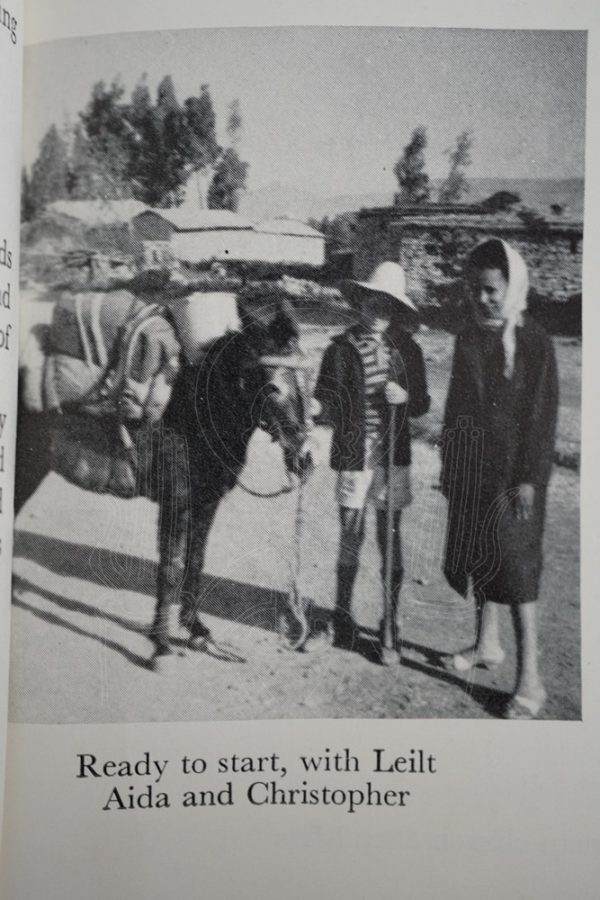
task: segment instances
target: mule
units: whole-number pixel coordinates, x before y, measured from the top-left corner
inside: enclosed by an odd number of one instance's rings
[[[282,445],[287,469],[304,478],[306,471],[304,448],[309,426],[303,383],[290,361],[298,352],[298,333],[290,311],[278,310],[268,323],[256,322],[213,341],[198,365],[182,364],[161,423],[139,429],[136,442],[150,442],[153,464],[148,484],[138,486],[137,494],[147,496],[159,503],[157,600],[154,619],[148,635],[154,646],[149,666],[157,669],[174,650],[169,628],[170,606],[178,602],[180,623],[189,634],[188,646],[199,650],[212,636],[198,614],[198,600],[208,535],[220,502],[235,485],[246,458],[248,444],[256,428],[265,430]],[[52,468],[50,449],[54,413],[29,413],[20,403],[17,442],[18,470],[15,491],[15,514],[22,508]]]

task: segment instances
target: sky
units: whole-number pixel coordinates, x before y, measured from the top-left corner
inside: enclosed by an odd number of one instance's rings
[[[584,176],[585,69],[586,41],[585,32],[372,28],[298,28],[246,28],[132,33],[58,41],[26,49],[24,124],[24,160],[29,165],[35,159],[42,136],[52,123],[74,122],[86,104],[94,82],[120,77],[128,95],[144,73],[152,92],[165,74],[172,75],[179,100],[198,93],[201,83],[209,83],[223,140],[229,103],[239,98],[244,122],[240,154],[250,164],[249,189],[258,189],[277,181],[321,196],[394,190],[393,166],[417,125],[427,126],[427,170],[432,178],[444,176],[449,165],[446,152],[462,129],[472,129],[474,136],[470,177],[555,178]]]

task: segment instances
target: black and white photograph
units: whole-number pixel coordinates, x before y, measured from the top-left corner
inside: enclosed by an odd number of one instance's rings
[[[580,538],[579,534],[586,47],[585,31],[290,26],[132,32],[55,41],[26,48],[21,216],[19,393],[10,664],[10,721],[33,724],[172,722],[279,719],[398,719],[581,720]]]

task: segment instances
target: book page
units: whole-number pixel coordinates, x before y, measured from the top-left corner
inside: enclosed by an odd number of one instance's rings
[[[0,7],[0,321],[0,823],[2,819],[2,810],[8,690],[8,674],[13,526],[14,449],[16,430],[18,338],[18,301],[20,174],[21,152],[21,99],[23,40],[23,4],[18,1]]]
[[[594,555],[597,421],[593,405],[596,256],[592,246],[598,214],[598,12],[587,4],[404,4],[354,4],[350,13],[325,2],[318,15],[288,4],[209,12],[190,4],[45,4],[30,0],[25,68],[21,260],[21,356],[5,836],[2,849],[2,889],[8,897],[158,897],[170,892],[226,897],[411,895],[597,897],[598,689]]]

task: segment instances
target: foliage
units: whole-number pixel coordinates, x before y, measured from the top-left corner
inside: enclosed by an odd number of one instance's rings
[[[216,118],[208,85],[202,84],[199,96],[189,98],[184,102],[185,122],[185,130],[183,151],[191,171],[197,171],[213,166],[219,157],[221,150],[218,144],[216,134]]]
[[[357,214],[351,213],[342,213],[330,218],[326,216],[321,220],[315,219],[308,219],[307,224],[319,231],[325,236],[326,242],[328,249],[336,251],[341,250],[352,250],[354,245],[354,238]]]
[[[227,133],[231,146],[224,151],[214,165],[214,173],[207,197],[207,204],[210,209],[227,209],[235,212],[238,208],[241,193],[246,189],[246,181],[249,165],[240,159],[238,148],[241,140],[243,123],[239,100],[234,100],[230,105],[227,126]]]
[[[23,168],[21,178],[21,220],[24,222],[29,222],[35,216],[35,204],[31,189],[31,182],[27,173],[26,169]]]
[[[504,190],[502,190],[495,193],[489,197],[482,201],[482,205],[494,211],[503,212],[509,212],[513,207],[521,202],[521,198],[520,195]]]
[[[243,123],[239,99],[234,99],[231,103],[229,109],[229,115],[227,125],[227,133],[231,146],[235,148],[238,146],[241,139]]]
[[[473,145],[473,135],[471,131],[465,130],[458,135],[454,149],[448,149],[446,153],[450,160],[450,169],[446,180],[440,188],[439,197],[439,203],[457,203],[469,192],[469,186],[465,174],[466,169],[471,163],[470,151]]]
[[[36,213],[43,210],[50,203],[65,196],[67,188],[67,146],[56,126],[52,125],[45,134],[41,142],[39,155],[32,167],[28,198],[30,213]]]
[[[226,131],[230,146],[224,150],[217,141],[216,117],[208,85],[201,85],[199,94],[179,103],[171,76],[163,77],[153,101],[144,75],[135,87],[128,102],[122,84],[117,79],[109,84],[101,81],[94,85],[88,102],[65,140],[53,125],[44,137],[30,175],[23,173],[23,215],[32,216],[56,199],[117,199],[133,197],[153,207],[175,206],[182,201],[186,184],[194,172],[199,188],[199,204],[204,207],[236,209],[241,191],[245,189],[248,166],[241,158],[239,151],[242,129],[242,118],[239,101],[235,100],[230,105]]]
[[[427,134],[424,126],[419,126],[413,132],[410,142],[404,149],[403,154],[394,166],[394,170],[400,189],[399,202],[403,204],[422,204],[428,202],[430,194],[429,178],[425,170],[425,149],[427,145]]]
[[[225,209],[237,212],[241,192],[245,189],[248,164],[240,159],[235,148],[227,148],[215,168],[214,176],[208,194],[208,208],[213,209]]]
[[[70,198],[79,200],[95,198],[100,192],[101,177],[97,169],[92,146],[84,131],[82,124],[78,123],[75,127],[73,133],[71,152],[68,168],[67,183],[67,191]]]
[[[156,106],[152,104],[150,94],[143,79],[137,86],[125,114],[132,131],[132,148],[128,169],[128,175],[132,182],[134,196],[151,206],[158,207],[175,205],[181,198],[181,189],[188,171],[184,147],[187,129],[184,113],[177,100],[172,79],[168,75],[158,85]]]
[[[543,215],[537,211],[529,208],[524,208],[519,211],[518,215],[526,230],[529,234],[539,239],[545,237],[549,231],[549,224]]]
[[[131,190],[128,174],[132,143],[132,131],[126,116],[122,100],[124,93],[124,87],[116,80],[107,86],[102,80],[94,85],[91,98],[80,117],[86,142],[86,153],[88,165],[85,177],[93,186],[95,197],[105,199],[125,198],[131,196]]]

